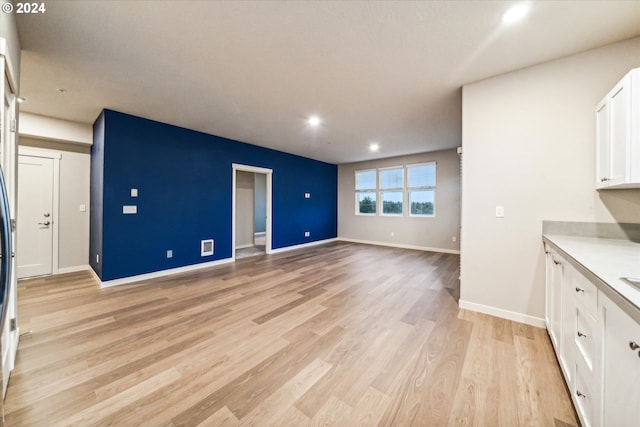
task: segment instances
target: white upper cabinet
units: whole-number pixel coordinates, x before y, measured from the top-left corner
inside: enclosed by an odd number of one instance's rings
[[[596,109],[597,138],[596,149],[596,188],[640,188],[640,68],[630,71],[604,98],[598,105]]]

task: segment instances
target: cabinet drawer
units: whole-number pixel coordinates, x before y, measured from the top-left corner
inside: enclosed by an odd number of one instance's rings
[[[576,270],[573,267],[569,266],[565,268],[565,276],[570,281],[569,285],[576,300],[580,304],[593,316],[595,317],[597,312],[597,289],[595,285],[589,281]]]
[[[582,306],[578,304],[575,308],[575,330],[573,335],[575,344],[577,357],[581,357],[589,371],[591,379],[593,377],[593,371],[595,351],[595,339],[597,331],[596,322],[595,318],[590,313],[586,312]]]
[[[572,392],[572,398],[574,402],[576,410],[578,414],[583,427],[591,427],[593,424],[595,404],[595,396],[593,393],[594,388],[591,380],[589,370],[584,366],[580,360],[576,360],[574,375],[575,380]]]

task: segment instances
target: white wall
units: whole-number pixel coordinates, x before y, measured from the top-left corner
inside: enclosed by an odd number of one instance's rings
[[[461,259],[462,263],[461,306],[533,323],[540,324],[544,314],[544,263],[541,236],[542,220],[621,222],[640,223],[640,190],[595,191],[595,105],[629,69],[640,66],[640,37],[467,85],[463,89],[463,174]],[[505,218],[495,218],[495,206],[505,206]]]
[[[460,208],[460,161],[455,149],[451,149],[420,154],[338,165],[338,238],[396,245],[455,252],[459,252]],[[436,216],[432,218],[373,216],[361,216],[355,214],[355,170],[361,170],[423,163],[432,161],[437,162],[436,179]],[[452,242],[452,237],[456,237],[456,242]]]
[[[79,123],[23,112],[20,115],[19,130],[20,136],[38,139],[43,138],[52,141],[57,141],[89,145],[93,145],[93,128],[91,124]]]
[[[32,147],[61,154],[60,164],[59,237],[59,267],[62,271],[80,268],[88,265],[89,255],[89,227],[90,205],[89,201],[90,187],[90,147],[67,144],[44,140],[39,140],[21,137],[19,141],[21,146]],[[81,212],[79,208],[82,203],[86,206],[86,212]],[[18,192],[20,187],[18,182]]]
[[[254,173],[242,171],[236,171],[236,248],[241,248],[254,245]]]

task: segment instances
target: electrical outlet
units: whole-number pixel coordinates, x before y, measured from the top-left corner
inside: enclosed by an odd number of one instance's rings
[[[166,257],[168,258],[172,258],[173,256],[173,251],[171,250],[167,250],[166,253]]]
[[[135,205],[123,205],[123,214],[137,214],[137,206]]]
[[[310,237],[310,233],[309,231],[305,231],[304,236],[306,237]]]
[[[305,193],[304,196],[307,200],[308,199],[311,197],[311,194],[309,193]]]
[[[456,242],[457,240],[456,236],[452,236],[452,242]]]
[[[84,204],[80,204],[79,207],[79,211],[82,212],[86,212],[86,205]]]
[[[395,234],[392,230],[392,232],[390,232],[390,236],[393,237],[395,236]]]
[[[505,208],[502,206],[496,206],[495,212],[496,218],[503,218],[505,215]]]

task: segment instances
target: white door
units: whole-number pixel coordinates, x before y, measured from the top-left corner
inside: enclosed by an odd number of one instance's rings
[[[610,119],[609,123],[610,143],[610,169],[608,186],[618,185],[626,183],[629,177],[629,166],[628,161],[630,150],[630,141],[631,135],[629,131],[630,127],[631,111],[631,74],[622,79],[612,91],[610,98],[609,105],[610,110],[609,115]]]
[[[34,157],[20,155],[19,159],[18,178],[18,239],[17,246],[18,278],[30,277],[51,274],[53,257],[53,193],[54,161],[50,158]]]

